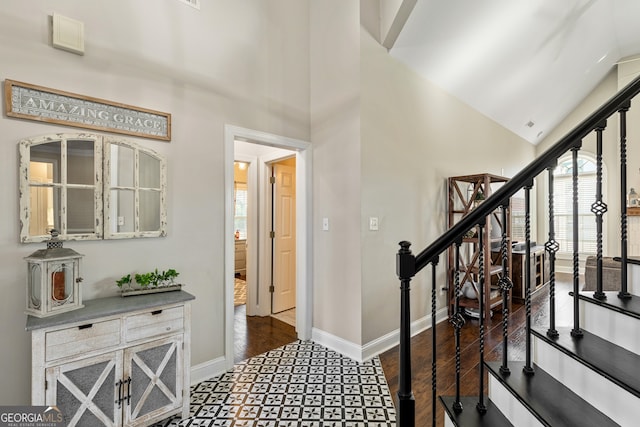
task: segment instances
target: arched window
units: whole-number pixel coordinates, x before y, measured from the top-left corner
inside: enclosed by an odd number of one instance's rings
[[[595,254],[597,245],[595,216],[590,210],[596,196],[596,160],[587,154],[579,153],[577,161],[578,174],[578,252],[585,254]],[[570,155],[560,159],[557,167],[554,171],[554,217],[555,239],[560,245],[559,253],[573,253],[573,162]]]

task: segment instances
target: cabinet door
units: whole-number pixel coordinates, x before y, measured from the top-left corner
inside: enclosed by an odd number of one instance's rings
[[[56,405],[64,416],[68,426],[75,427],[120,426],[122,419],[122,411],[118,404],[118,388],[116,384],[122,376],[122,351],[117,351],[94,357],[51,367],[46,370],[46,379],[47,383],[46,400],[46,405]]]
[[[182,335],[174,336],[133,347],[125,350],[124,359],[124,378],[131,379],[128,394],[129,398],[125,405],[124,417],[125,425],[142,425],[154,420],[161,420],[170,412],[174,413],[182,407],[183,401],[183,360]]]

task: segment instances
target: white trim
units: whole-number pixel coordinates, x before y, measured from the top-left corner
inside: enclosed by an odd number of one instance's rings
[[[319,329],[313,327],[312,332],[312,340],[317,343],[337,352],[358,362],[364,362],[398,345],[399,345],[399,328],[362,346],[356,344]],[[431,315],[427,315],[411,323],[411,337],[415,336],[431,328]],[[440,323],[448,318],[447,308],[446,307],[436,311],[436,322]]]
[[[329,333],[313,327],[311,340],[317,343],[344,356],[348,357],[358,362],[362,362],[362,347],[359,345]]]
[[[312,217],[311,201],[312,197],[312,182],[311,143],[304,141],[226,124],[224,130],[224,172],[225,186],[224,195],[225,211],[224,230],[233,230],[233,187],[234,141],[238,140],[296,151],[296,173],[297,187],[296,200],[297,218],[296,222],[297,240],[296,302],[297,306],[296,330],[300,340],[307,340],[311,338],[312,318],[312,235],[309,223]],[[233,232],[224,233],[224,272],[225,294],[224,298],[225,316],[225,358],[227,369],[233,368],[234,352],[234,306],[233,302],[234,274],[234,258],[235,244]]]
[[[225,358],[221,356],[217,358],[191,367],[190,373],[191,377],[190,384],[192,386],[197,384],[203,381],[213,378],[220,375],[226,371],[227,369]]]
[[[399,339],[400,329],[395,330],[364,345],[362,349],[362,359],[365,361],[370,359],[398,345],[399,345]],[[415,336],[431,328],[431,315],[428,315],[417,320],[411,323],[411,337]],[[448,319],[448,312],[446,307],[436,311],[436,323],[439,323]]]

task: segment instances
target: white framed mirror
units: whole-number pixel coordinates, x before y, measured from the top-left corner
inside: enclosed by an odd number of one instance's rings
[[[51,228],[58,230],[60,240],[85,240],[157,237],[166,235],[166,159],[154,151],[126,139],[92,134],[72,134],[60,133],[25,139],[19,142],[20,166],[20,241],[24,243],[49,240]]]
[[[20,158],[20,217],[21,223],[20,238],[21,242],[38,242],[50,239],[50,230],[54,228],[59,231],[59,238],[66,240],[94,240],[102,238],[102,213],[103,199],[102,176],[102,142],[96,134],[56,134],[22,140],[19,144]]]
[[[105,176],[105,230],[104,234],[106,239],[141,237],[158,237],[166,235],[166,162],[164,158],[150,149],[136,145],[124,139],[107,138],[105,142]]]

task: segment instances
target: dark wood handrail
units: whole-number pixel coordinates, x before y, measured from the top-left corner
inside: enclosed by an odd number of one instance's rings
[[[502,205],[507,205],[510,198],[521,189],[530,183],[538,175],[547,168],[554,165],[557,160],[570,149],[581,144],[582,139],[600,125],[602,121],[619,111],[628,109],[632,98],[640,92],[640,77],[638,77],[615,95],[592,114],[578,125],[564,137],[529,164],[456,224],[418,254],[415,261],[415,272],[419,271],[435,259],[467,231],[478,224],[484,224],[486,216]]]

